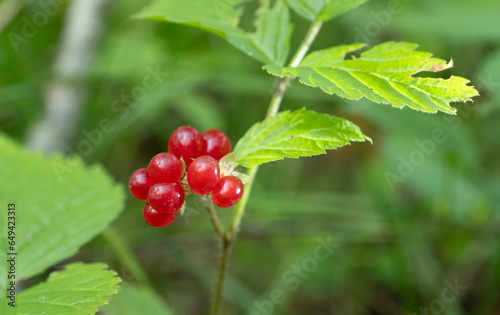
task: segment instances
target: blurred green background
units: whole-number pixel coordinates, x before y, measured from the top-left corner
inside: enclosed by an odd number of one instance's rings
[[[454,59],[455,67],[440,74],[444,77],[455,75],[470,78],[481,94],[473,104],[455,104],[458,116],[432,115],[361,101],[347,101],[292,82],[281,109],[297,109],[302,107],[350,119],[373,139],[374,144],[357,143],[319,157],[281,161],[261,167],[232,257],[224,293],[224,314],[269,314],[272,292],[280,289],[284,297],[272,305],[272,314],[500,314],[500,2],[496,0],[390,1],[374,0],[326,24],[311,50],[360,41],[375,44],[390,40],[414,42],[441,59]],[[0,131],[34,148],[80,154],[89,164],[102,163],[117,181],[126,184],[132,171],[145,166],[153,155],[166,149],[170,133],[180,125],[190,125],[202,130],[217,128],[226,132],[234,145],[252,124],[263,119],[274,87],[274,79],[263,71],[260,65],[214,35],[189,27],[129,18],[147,3],[137,0],[104,1],[97,14],[85,19],[85,5],[76,10],[91,32],[88,47],[83,38],[68,36],[77,43],[73,46],[63,40],[72,19],[71,9],[78,1],[2,1],[0,7]],[[168,228],[152,229],[141,218],[142,203],[129,196],[126,209],[111,229],[85,246],[71,261],[106,262],[129,284],[139,283],[142,296],[124,290],[108,305],[108,314],[138,314],[146,308],[169,309],[172,314],[207,314],[217,269],[218,249],[207,215],[194,198],[188,198],[188,212]],[[63,137],[46,145],[37,140],[53,113],[44,109],[50,101],[63,99],[71,114],[65,117]],[[339,245],[326,260],[310,265],[316,246],[329,238]],[[293,48],[297,47],[309,23],[292,13],[294,23]],[[427,151],[417,144],[431,138],[437,128],[442,128],[446,140]],[[49,19],[38,18],[34,31],[27,26],[43,8],[52,2]],[[155,69],[165,73],[154,88],[143,81]],[[148,280],[133,268],[127,250],[133,252]],[[225,223],[230,217],[231,209],[221,209],[219,213]],[[401,5],[397,13],[387,10],[394,1]],[[291,285],[285,276],[294,273],[299,281]],[[89,149],[80,144],[91,139],[95,142]],[[74,68],[64,58],[76,56]],[[296,275],[294,265],[307,271]],[[396,183],[387,178],[400,175]],[[63,49],[68,44],[78,51]],[[142,309],[131,304],[145,303]],[[102,128],[103,121],[113,128]],[[454,291],[449,284],[460,284]],[[144,303],[154,297],[156,302]]]

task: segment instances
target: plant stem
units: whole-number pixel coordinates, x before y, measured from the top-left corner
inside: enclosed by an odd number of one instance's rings
[[[253,166],[255,167],[250,168],[248,174],[250,178],[249,182],[245,186],[243,194],[241,199],[238,203],[235,210],[228,233],[228,240],[233,243],[237,235],[241,220],[245,210],[254,180],[258,170],[258,166]]]
[[[210,199],[206,198],[206,196],[203,196],[199,198],[201,201],[205,206],[209,215],[211,221],[214,228],[214,230],[221,240],[225,241],[227,237],[225,232],[219,219],[214,207],[214,205]]]
[[[212,310],[212,315],[218,315],[220,310],[221,298],[227,263],[231,248],[235,241],[251,190],[255,178],[258,170],[258,166],[254,166],[249,169],[248,173],[250,180],[246,185],[242,197],[235,210],[229,227],[227,235],[221,237],[223,244],[218,276],[215,291]],[[288,67],[297,67],[303,59],[317,35],[322,26],[323,22],[319,21],[314,21],[311,25],[305,37],[291,61]],[[285,92],[290,79],[289,77],[277,78],[277,85],[275,89],[267,111],[266,118],[275,116],[278,112]],[[212,222],[217,231],[216,223]]]
[[[302,61],[319,32],[323,24],[323,21],[314,21],[311,25],[302,42],[294,56],[289,64],[289,67],[297,67]]]
[[[215,288],[213,304],[212,305],[212,314],[215,315],[219,314],[223,285],[224,284],[227,262],[229,256],[232,243],[229,239],[223,237],[222,242],[222,250],[217,280]]]
[[[314,21],[311,25],[308,31],[299,48],[292,59],[288,66],[291,67],[297,67],[303,59],[317,35],[322,26],[323,22],[319,21]],[[275,89],[270,103],[267,112],[266,117],[271,117],[277,114],[285,92],[288,84],[290,80],[290,77],[282,77],[277,79],[277,85]]]
[[[113,248],[117,255],[120,261],[129,271],[139,283],[142,286],[147,287],[153,290],[153,287],[150,282],[143,268],[142,268],[135,255],[133,255],[130,249],[117,232],[114,228],[108,227],[101,235],[109,244]]]

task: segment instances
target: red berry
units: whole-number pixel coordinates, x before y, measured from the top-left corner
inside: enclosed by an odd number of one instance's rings
[[[217,183],[212,192],[212,200],[217,206],[222,207],[230,207],[236,204],[241,198],[243,191],[243,185],[241,181],[238,177],[232,176],[225,176],[220,179]]]
[[[228,138],[225,133],[219,130],[215,129],[211,129],[206,131],[201,134],[202,138],[202,154],[211,156],[218,160],[224,156],[231,152],[231,144]]]
[[[148,167],[149,173],[152,179],[156,182],[177,182],[181,178],[183,170],[182,165],[180,161],[174,154],[168,153],[159,153],[151,159]]]
[[[213,190],[217,183],[220,177],[220,170],[219,165],[217,160],[210,156],[205,155],[195,159],[189,167],[187,173],[187,180],[190,187],[195,193],[202,195],[207,194]]]
[[[143,200],[147,200],[148,194],[150,188],[154,183],[148,172],[148,169],[142,168],[135,171],[131,176],[129,180],[129,188],[132,195],[138,199]]]
[[[184,191],[182,187],[179,183],[158,183],[150,187],[148,198],[148,203],[156,210],[161,213],[170,213],[179,210],[184,202],[185,196]]]
[[[191,164],[192,160],[202,155],[201,153],[202,147],[202,142],[201,135],[198,130],[192,127],[188,126],[183,126],[176,129],[172,134],[169,140],[168,147],[169,152],[173,154],[179,158],[182,156],[187,166]]]
[[[178,214],[178,210],[170,213],[161,213],[156,210],[148,203],[146,203],[146,204],[143,211],[143,217],[146,222],[147,223],[151,226],[156,227],[162,227],[166,226],[170,224],[174,221]]]

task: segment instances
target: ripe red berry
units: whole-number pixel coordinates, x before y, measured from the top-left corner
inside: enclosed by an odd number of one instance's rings
[[[143,200],[147,200],[148,195],[150,187],[155,183],[150,176],[147,168],[142,168],[135,171],[131,176],[129,180],[129,188],[132,195],[138,199]]]
[[[228,138],[225,133],[219,130],[215,129],[211,129],[206,131],[201,134],[202,140],[202,154],[211,156],[218,160],[224,156],[231,152],[231,144]]]
[[[243,185],[241,181],[238,177],[232,176],[225,176],[220,179],[217,183],[212,192],[212,200],[217,206],[222,207],[230,207],[236,204],[240,200],[243,193]]]
[[[188,126],[181,126],[174,131],[171,136],[169,140],[168,147],[169,152],[173,154],[179,158],[182,156],[187,166],[191,164],[192,160],[202,155],[201,153],[202,147],[202,140],[201,135],[198,130],[192,127]]]
[[[178,210],[170,213],[161,213],[156,210],[148,203],[147,202],[143,210],[143,217],[146,222],[147,223],[151,226],[156,227],[162,227],[166,226],[170,224],[174,221],[178,214]]]
[[[213,190],[217,183],[220,177],[220,170],[219,165],[217,160],[210,156],[205,155],[195,159],[189,167],[187,173],[187,180],[190,187],[195,193],[202,195],[207,194]]]
[[[174,154],[168,153],[159,153],[151,159],[148,167],[149,173],[152,179],[157,183],[162,182],[177,182],[181,178],[183,170],[182,165],[180,161]]]
[[[184,191],[182,187],[179,183],[158,183],[150,187],[148,198],[148,203],[156,210],[161,213],[170,213],[179,210],[184,202],[185,196]]]

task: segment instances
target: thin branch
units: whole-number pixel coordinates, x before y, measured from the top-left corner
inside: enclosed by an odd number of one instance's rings
[[[212,307],[212,315],[218,315],[220,310],[222,291],[227,265],[227,261],[229,257],[231,248],[235,241],[252,187],[254,181],[258,170],[258,166],[253,166],[248,172],[250,180],[245,186],[244,193],[235,210],[232,219],[227,235],[221,237],[223,244],[221,257],[218,277],[215,288],[215,292]],[[304,57],[317,35],[322,25],[322,21],[314,21],[311,25],[305,37],[291,61],[289,67],[297,67]],[[267,111],[266,117],[271,117],[277,114],[289,81],[289,77],[277,78],[277,86],[274,92]]]
[[[200,196],[200,201],[204,204],[206,208],[215,231],[219,238],[224,241],[226,240],[226,233],[225,233],[221,223],[215,210],[213,202],[205,196]]]
[[[302,61],[309,49],[312,44],[316,38],[323,24],[323,21],[314,21],[310,26],[301,44],[296,53],[290,62],[289,67],[297,67]]]
[[[299,48],[292,59],[288,66],[291,67],[297,67],[301,62],[312,44],[323,24],[323,22],[319,21],[314,21],[311,25],[308,31]],[[270,103],[267,112],[266,117],[271,117],[277,114],[285,92],[291,77],[282,77],[277,79],[277,86],[274,92]]]
[[[236,238],[241,221],[243,215],[245,210],[254,180],[258,170],[258,166],[255,166],[249,169],[248,175],[250,178],[249,182],[245,186],[243,194],[241,199],[237,205],[230,225],[228,234],[229,240],[233,243]]]
[[[114,228],[108,227],[101,235],[108,243],[115,252],[119,260],[142,286],[147,287],[153,290],[153,287],[140,263],[134,255],[126,243]]]
[[[250,180],[246,186],[242,198],[238,204],[233,216],[233,218],[229,229],[230,233],[230,239],[232,242],[238,231],[242,216],[243,216],[254,179],[258,170],[258,166],[254,166],[249,170],[248,175],[250,176]],[[305,56],[310,47],[320,30],[323,22],[319,21],[314,21],[311,25],[306,35],[289,65],[291,67],[297,67]],[[271,117],[277,114],[289,81],[289,77],[277,78],[278,85],[274,92],[267,111],[266,117]]]
[[[214,295],[212,307],[212,315],[217,315],[220,313],[221,307],[220,308],[221,303],[222,291],[224,283],[227,266],[227,262],[229,257],[232,243],[227,239],[223,239],[223,243],[218,274]]]

